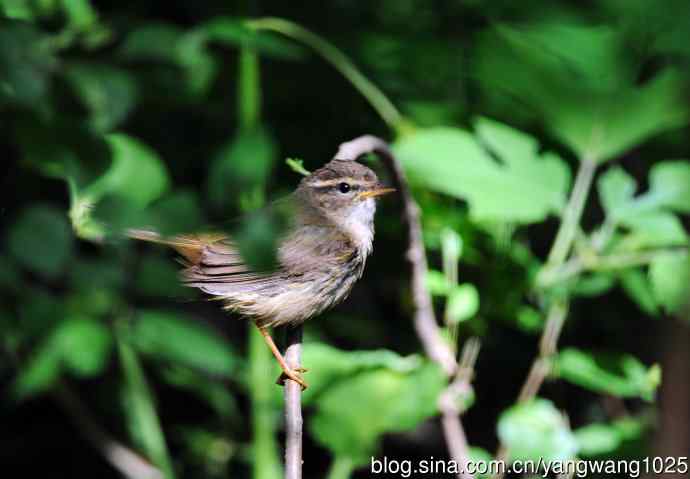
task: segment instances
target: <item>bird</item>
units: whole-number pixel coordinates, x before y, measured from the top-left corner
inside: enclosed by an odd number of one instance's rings
[[[290,367],[270,335],[269,327],[298,325],[346,299],[353,286],[363,274],[367,257],[372,253],[374,234],[374,219],[377,198],[396,190],[382,184],[373,170],[355,160],[333,159],[301,180],[287,200],[292,207],[289,224],[277,243],[276,266],[268,271],[258,271],[249,266],[240,254],[237,244],[230,235],[222,233],[187,234],[165,237],[150,229],[129,229],[130,238],[168,245],[180,254],[183,267],[179,276],[184,285],[196,288],[222,302],[224,308],[254,322],[281,368],[280,385],[290,378],[306,390],[307,384],[302,375],[307,369]]]

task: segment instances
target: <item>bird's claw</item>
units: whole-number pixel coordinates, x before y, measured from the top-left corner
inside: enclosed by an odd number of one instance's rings
[[[303,392],[309,385],[305,382],[300,373],[304,373],[308,371],[308,369],[301,367],[292,369],[288,370],[284,370],[279,377],[276,382],[279,385],[285,385],[285,380],[293,380],[301,386]]]

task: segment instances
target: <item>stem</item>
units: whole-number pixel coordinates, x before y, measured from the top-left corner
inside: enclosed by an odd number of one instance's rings
[[[251,406],[252,448],[253,459],[252,478],[257,479],[274,479],[280,476],[281,469],[276,438],[277,429],[276,412],[272,399],[275,387],[270,374],[274,370],[271,352],[266,348],[263,338],[256,327],[248,327],[249,359],[250,368],[249,375],[250,380],[249,395]],[[238,120],[241,128],[247,130],[257,127],[260,120],[261,108],[261,95],[259,61],[255,51],[245,46],[241,51],[239,62],[239,83],[237,93]]]
[[[284,387],[285,407],[285,433],[286,437],[285,458],[285,479],[302,479],[302,449],[303,421],[301,407],[301,385],[294,381],[287,380]],[[285,359],[291,369],[299,369],[301,365],[302,339],[302,326],[298,325],[287,330],[286,335],[286,348]]]
[[[363,95],[388,126],[394,129],[398,128],[402,121],[402,116],[392,103],[381,90],[363,75],[348,57],[332,44],[321,37],[299,25],[286,19],[270,17],[247,21],[247,25],[256,30],[265,30],[277,32],[307,45],[314,49],[317,53],[337,70]]]
[[[257,327],[249,326],[249,376],[250,384],[249,391],[251,407],[253,470],[252,478],[257,479],[274,479],[281,476],[281,469],[278,451],[279,447],[276,438],[276,410],[272,399],[275,385],[272,379],[272,373],[274,369],[273,359],[270,352],[266,347],[264,340]]]
[[[543,289],[567,280],[576,276],[586,271],[607,271],[624,269],[648,264],[655,260],[658,256],[676,252],[681,253],[687,253],[688,249],[681,247],[628,253],[614,254],[605,256],[589,258],[585,260],[581,257],[575,257],[562,264],[558,269],[548,271],[548,274],[544,275],[539,279],[538,286]]]
[[[519,396],[518,402],[526,402],[534,398],[537,394],[541,386],[551,370],[553,358],[557,351],[557,344],[568,310],[567,302],[561,301],[555,301],[549,309],[544,331],[541,338],[539,355],[533,364]]]
[[[239,71],[240,71],[237,94],[238,98],[238,117],[241,129],[248,130],[254,128],[258,125],[261,111],[261,97],[259,59],[255,51],[246,46],[241,49],[239,60]]]
[[[562,222],[557,233],[555,241],[548,257],[547,264],[557,266],[564,262],[572,246],[583,211],[597,165],[593,159],[585,158],[580,163],[574,187],[564,213]]]
[[[351,475],[355,468],[354,463],[351,458],[344,456],[336,456],[331,466],[326,479],[348,479]]]
[[[561,223],[547,260],[547,264],[537,280],[538,285],[542,286],[545,279],[549,279],[553,271],[563,266],[569,254],[578,231],[579,225],[592,183],[597,164],[593,158],[584,158],[580,163],[574,186],[563,215]],[[518,398],[518,402],[528,401],[536,397],[544,381],[551,370],[553,357],[557,350],[557,344],[568,310],[568,296],[552,303],[547,314],[547,318],[544,330],[540,339],[540,348],[538,357],[534,360]],[[505,461],[509,458],[510,452],[506,446],[501,443],[496,455],[497,460]],[[504,475],[498,472],[493,479],[501,479]]]

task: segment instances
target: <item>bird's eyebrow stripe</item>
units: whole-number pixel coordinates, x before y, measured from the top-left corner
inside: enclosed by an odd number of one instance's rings
[[[346,177],[348,178],[340,178],[325,180],[318,181],[311,183],[311,186],[318,188],[335,186],[341,183],[346,182],[352,185],[356,185],[360,186],[367,185],[372,183],[371,181],[361,180],[357,180],[352,178]]]

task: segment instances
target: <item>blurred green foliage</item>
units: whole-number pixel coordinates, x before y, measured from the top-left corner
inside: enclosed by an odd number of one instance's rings
[[[647,0],[608,0],[587,5],[568,2],[441,1],[332,2],[320,8],[227,2],[109,5],[83,0],[0,0],[0,110],[10,174],[5,178],[0,257],[0,375],[9,384],[3,409],[8,425],[3,437],[21,444],[7,467],[26,467],[48,448],[62,465],[60,445],[78,450],[84,474],[104,476],[111,471],[61,424],[57,446],[23,428],[26,418],[57,416],[43,405],[67,388],[76,390],[92,412],[81,410],[170,477],[278,477],[282,391],[273,383],[278,371],[259,335],[177,284],[175,262],[159,248],[135,246],[122,237],[128,227],[151,227],[164,234],[221,229],[234,235],[246,260],[259,269],[273,265],[276,239],[285,225],[282,207],[264,208],[295,187],[301,175],[320,166],[341,142],[364,132],[389,138],[420,204],[430,270],[426,281],[447,337],[456,350],[471,335],[484,341],[466,413],[473,458],[487,461],[500,440],[514,458],[626,457],[647,455],[656,398],[663,375],[646,339],[672,317],[687,317],[690,277],[687,216],[690,212],[689,107],[690,63],[688,2],[670,0],[663,8]],[[422,352],[413,331],[406,273],[401,270],[406,238],[396,209],[384,200],[377,219],[377,247],[362,284],[339,310],[307,325],[304,358],[310,388],[304,393],[307,477],[364,477],[369,459],[380,454],[445,457],[437,422],[437,401],[448,380]],[[515,396],[537,350],[537,337],[549,328],[554,304],[567,310],[563,349],[543,358],[552,368],[542,396],[516,404]],[[601,405],[603,397],[624,406],[615,415]],[[554,246],[556,236],[566,237],[565,248]],[[257,19],[259,13],[287,18]]]

